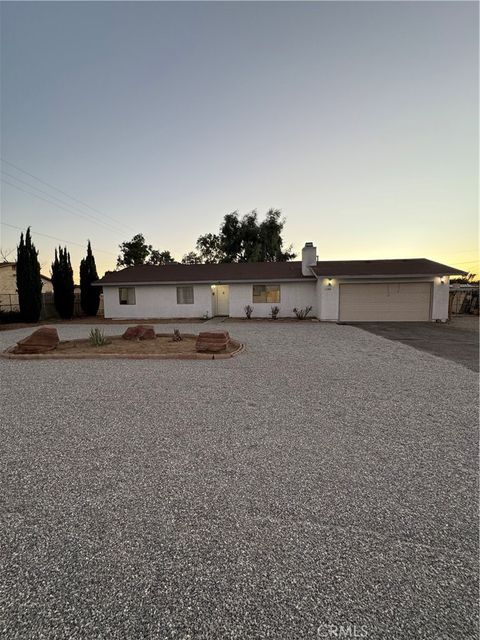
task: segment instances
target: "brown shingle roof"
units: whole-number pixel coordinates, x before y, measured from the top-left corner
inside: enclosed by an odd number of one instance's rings
[[[199,265],[169,264],[160,266],[144,265],[129,267],[119,271],[107,272],[97,284],[106,285],[196,282],[215,283],[245,281],[309,280],[315,278],[302,276],[301,261],[286,262],[240,263],[205,264]],[[313,269],[317,276],[388,276],[465,274],[460,270],[425,259],[408,259],[404,260],[365,260],[343,261],[320,261]]]
[[[423,258],[416,259],[365,260],[337,261],[324,261],[318,262],[314,270],[318,276],[334,276],[338,277],[345,276],[374,276],[443,275],[462,275],[466,273],[452,267]]]
[[[191,265],[177,264],[171,264],[158,266],[152,265],[143,265],[126,268],[120,271],[106,273],[99,283],[104,284],[132,283],[173,282],[202,282],[215,283],[235,281],[302,279],[301,262],[295,262],[232,263]]]

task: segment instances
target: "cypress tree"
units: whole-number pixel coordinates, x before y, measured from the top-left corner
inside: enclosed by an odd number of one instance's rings
[[[20,242],[17,249],[16,279],[20,311],[22,318],[25,322],[37,322],[40,316],[42,305],[42,294],[41,296],[42,285],[40,273],[40,266],[38,260],[38,252],[33,244],[31,240],[30,227],[26,231],[25,237],[21,234]]]
[[[73,271],[71,265],[70,256],[66,248],[59,247],[58,252],[55,249],[55,259],[52,265],[52,281],[54,292],[54,301],[55,307],[59,315],[63,319],[68,319],[72,318],[74,310],[74,290]]]
[[[97,274],[95,259],[92,253],[90,240],[88,241],[86,258],[82,259],[80,265],[81,308],[87,316],[96,316],[99,308],[101,288],[92,286],[92,283],[99,279]]]

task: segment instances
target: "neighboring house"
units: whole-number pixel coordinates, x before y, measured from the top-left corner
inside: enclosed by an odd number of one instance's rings
[[[464,273],[457,269],[425,259],[329,261],[317,261],[316,248],[308,242],[302,250],[302,261],[288,262],[208,264],[196,265],[171,264],[162,266],[144,265],[107,273],[96,285],[103,287],[105,318],[195,318],[217,316],[244,317],[246,304],[254,307],[252,317],[269,317],[272,305],[280,307],[280,317],[295,317],[294,308],[312,307],[311,316],[326,321],[354,322],[359,321],[444,321],[448,320],[449,276]]]
[[[0,309],[6,311],[18,311],[18,297],[16,279],[16,262],[0,262]],[[52,283],[50,278],[41,274],[42,288],[42,292],[48,292],[53,291]]]

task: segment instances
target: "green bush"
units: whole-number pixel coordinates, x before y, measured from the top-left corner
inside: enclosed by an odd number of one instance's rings
[[[103,332],[99,328],[91,329],[89,338],[91,346],[97,347],[106,345],[108,342]]]

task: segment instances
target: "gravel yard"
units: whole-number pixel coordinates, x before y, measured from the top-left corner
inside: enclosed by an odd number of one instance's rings
[[[477,375],[465,367],[354,327],[319,323],[219,323],[248,347],[240,358],[221,361],[21,361],[1,360],[2,378],[2,527],[0,539],[0,637],[38,639],[286,639],[330,637],[342,625],[376,640],[411,639],[469,640],[477,637]],[[60,339],[88,337],[88,325],[59,325]],[[28,329],[0,332],[2,350],[30,333]],[[216,325],[182,325],[182,331],[213,330]],[[101,326],[107,334],[119,334],[122,326]]]

